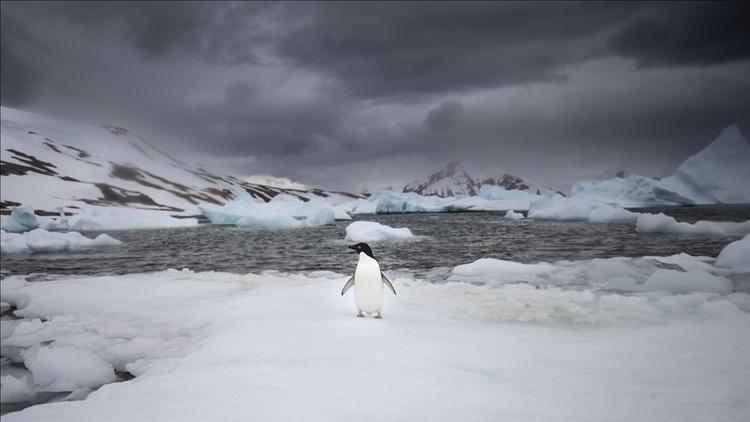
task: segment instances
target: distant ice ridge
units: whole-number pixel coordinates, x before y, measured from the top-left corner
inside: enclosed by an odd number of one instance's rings
[[[407,228],[395,228],[375,222],[365,221],[359,221],[349,224],[346,228],[346,235],[345,239],[356,242],[371,242],[394,241],[405,240],[413,237],[412,232]]]
[[[298,198],[287,194],[278,194],[270,201],[266,203],[259,202],[248,195],[241,195],[222,206],[210,204],[204,204],[200,206],[201,211],[213,224],[230,225],[260,229],[264,228],[273,229],[310,227],[335,224],[337,214],[342,220],[349,216],[340,209],[336,209],[323,199],[317,198],[304,202]]]
[[[375,192],[368,199],[359,199],[345,203],[337,207],[351,214],[386,214],[409,213],[455,212],[472,211],[493,211],[524,210],[528,209],[530,201],[540,197],[522,192],[505,194],[504,199],[490,199],[479,196],[453,197],[423,196],[413,192],[401,193],[390,191]],[[499,197],[501,188],[491,192]]]
[[[68,232],[64,233],[52,232],[39,228],[23,233],[9,233],[4,230],[0,231],[0,250],[2,254],[18,254],[41,253],[60,252],[99,248],[112,247],[121,245],[120,241],[106,234],[99,234],[96,238],[92,239],[88,238],[77,232]]]
[[[672,176],[659,180],[632,175],[627,178],[617,178],[601,181],[582,181],[575,184],[571,191],[571,196],[630,207],[666,205],[715,204],[750,204],[750,146],[736,125],[723,130],[712,143],[695,155],[690,157],[680,165]]]
[[[636,221],[636,231],[643,233],[693,234],[720,235],[728,236],[737,235],[744,235],[750,232],[750,221],[742,222],[718,222],[702,220],[692,224],[685,222],[678,222],[672,217],[667,216],[662,213],[657,214],[639,214]],[[750,254],[747,259],[750,260]]]
[[[567,198],[555,193],[555,195],[546,195],[531,202],[527,218],[566,221],[585,221],[594,223],[617,222],[630,222],[635,221],[639,214],[624,209],[619,207],[605,204],[601,202],[594,201],[578,198]]]
[[[2,320],[2,402],[38,401],[47,392],[58,391],[80,401],[43,404],[3,416],[3,421],[99,421],[104,414],[111,421],[147,420],[172,421],[220,419],[241,420],[250,413],[260,420],[344,421],[364,408],[380,408],[378,415],[364,420],[437,420],[453,414],[466,421],[505,420],[563,420],[597,422],[623,413],[628,419],[691,422],[714,420],[744,422],[747,418],[747,381],[750,377],[750,294],[731,290],[731,282],[747,271],[706,258],[681,255],[666,257],[620,258],[528,264],[488,259],[454,269],[451,282],[434,284],[407,276],[392,277],[400,296],[385,296],[385,320],[355,318],[351,303],[337,294],[348,276],[334,273],[283,274],[274,271],[260,274],[196,273],[188,270],[115,276],[79,277],[30,282],[20,275],[4,278],[0,300],[17,308],[14,313],[22,320]],[[118,371],[136,375],[135,381],[112,383]],[[339,398],[335,406],[319,406],[332,396]],[[366,378],[368,388],[351,388]],[[498,414],[498,396],[504,401]]]

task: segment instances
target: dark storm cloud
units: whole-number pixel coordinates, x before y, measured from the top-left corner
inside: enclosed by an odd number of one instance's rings
[[[618,54],[636,59],[641,66],[672,66],[689,64],[706,65],[746,59],[750,57],[750,2],[698,2],[662,3],[645,9],[620,32],[613,35],[609,42],[610,47]]]
[[[747,37],[738,23],[748,20],[746,4],[706,3],[528,3],[504,2],[316,3],[134,2],[2,3],[2,104],[150,130],[154,140],[172,138],[170,148],[216,158],[224,171],[298,177],[304,182],[342,188],[358,187],[364,180],[393,185],[421,175],[430,168],[469,154],[518,168],[521,173],[585,173],[608,166],[621,167],[625,156],[652,174],[667,169],[703,145],[724,126],[736,122],[747,126],[750,95]]]
[[[437,132],[444,132],[452,130],[455,126],[459,124],[462,116],[463,106],[460,101],[452,100],[446,100],[439,106],[429,111],[425,119],[425,124],[429,130]]]
[[[451,90],[521,83],[561,78],[556,67],[603,54],[596,44],[587,38],[615,24],[636,10],[635,6],[625,3],[591,4],[551,3],[543,4],[477,2],[447,3],[402,2],[396,3],[342,3],[318,3],[308,7],[309,21],[281,40],[279,52],[299,65],[312,67],[333,75],[359,95],[371,97],[405,93],[432,93]]]

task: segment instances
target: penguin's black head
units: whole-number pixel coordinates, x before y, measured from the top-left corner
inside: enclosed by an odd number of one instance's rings
[[[367,243],[360,243],[353,245],[349,246],[349,248],[354,250],[355,252],[359,253],[363,252],[370,257],[374,259],[374,257],[372,251],[370,247]]]

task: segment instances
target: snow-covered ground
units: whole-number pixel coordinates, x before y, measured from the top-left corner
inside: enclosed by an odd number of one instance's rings
[[[73,277],[30,283],[15,275],[2,281],[2,301],[15,305],[21,321],[2,321],[3,355],[26,363],[31,373],[19,368],[2,378],[4,399],[31,399],[41,391],[73,391],[73,396],[84,400],[43,404],[3,416],[6,421],[193,420],[289,420],[334,421],[373,420],[636,421],[745,421],[750,413],[750,295],[726,288],[747,275],[746,270],[731,264],[715,268],[713,259],[678,255],[670,257],[624,258],[529,265],[496,260],[483,260],[455,268],[448,283],[432,284],[406,274],[390,274],[400,295],[385,297],[384,320],[356,318],[352,299],[337,294],[349,275],[324,272],[293,274],[270,272],[259,274],[195,273],[188,270],[106,277]],[[131,372],[136,379],[113,384],[114,370]]]

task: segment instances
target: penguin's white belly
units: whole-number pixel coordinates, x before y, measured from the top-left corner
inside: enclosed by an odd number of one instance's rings
[[[360,311],[369,313],[380,312],[382,307],[383,301],[384,286],[381,277],[381,273],[377,261],[371,258],[364,253],[360,253],[359,261],[355,273],[354,294],[355,304]]]

